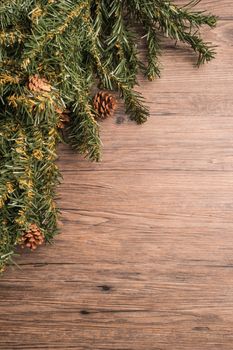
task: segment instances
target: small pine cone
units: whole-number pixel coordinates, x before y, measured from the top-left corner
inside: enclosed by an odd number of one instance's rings
[[[44,242],[44,237],[41,231],[37,225],[35,224],[30,224],[28,231],[25,232],[21,238],[19,242],[22,248],[24,248],[26,247],[32,250],[34,250],[40,245]]]
[[[43,91],[46,92],[50,92],[52,88],[50,84],[49,83],[46,78],[40,78],[39,75],[35,74],[37,75],[31,76],[29,77],[28,88],[32,91],[39,92]]]
[[[68,110],[61,110],[60,108],[56,108],[56,112],[58,113],[60,117],[57,127],[61,129],[64,129],[66,125],[70,122],[70,116],[68,114],[71,112]]]
[[[116,101],[114,97],[108,93],[107,92],[99,91],[94,97],[93,104],[94,108],[97,113],[97,118],[101,119],[105,119],[110,116],[111,116],[116,106]]]

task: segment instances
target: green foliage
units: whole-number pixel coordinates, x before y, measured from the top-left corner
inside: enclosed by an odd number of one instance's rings
[[[203,24],[213,28],[217,22],[214,16],[192,9],[199,1],[193,0],[186,6],[178,7],[172,1],[156,0],[67,0],[60,1],[50,0],[5,0],[0,3],[0,201],[0,270],[12,256],[21,236],[25,233],[31,223],[35,223],[43,233],[48,242],[57,232],[57,210],[54,203],[55,189],[60,177],[59,172],[54,162],[56,158],[56,144],[61,138],[58,128],[61,111],[69,109],[70,117],[66,140],[81,153],[93,160],[99,161],[101,142],[99,136],[99,126],[95,118],[96,114],[92,105],[92,91],[97,86],[107,90],[118,92],[120,97],[124,100],[126,112],[130,118],[140,124],[146,121],[149,114],[148,108],[144,105],[142,96],[134,90],[139,72],[143,72],[150,81],[160,75],[161,35],[188,44],[197,54],[197,66],[214,58],[214,48],[200,38],[199,29]],[[138,43],[144,36],[147,48],[147,66],[140,59]],[[30,86],[32,77],[38,80],[39,86]]]

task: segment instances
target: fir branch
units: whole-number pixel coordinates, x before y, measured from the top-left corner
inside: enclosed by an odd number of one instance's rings
[[[98,161],[100,160],[100,155],[101,143],[99,135],[99,127],[95,119],[95,114],[89,101],[87,96],[82,96],[81,98],[77,98],[77,102],[72,106],[73,114],[72,119],[70,125],[68,129],[69,134],[68,138],[73,148],[78,150],[82,154],[89,157],[91,160]]]
[[[144,25],[162,32],[166,37],[189,44],[194,51],[198,53],[198,58],[197,65],[210,61],[215,55],[214,47],[208,43],[206,43],[202,40],[198,31],[197,30],[203,25],[207,25],[212,28],[216,25],[216,16],[205,14],[202,12],[191,12],[190,9],[180,8],[171,2],[165,2],[162,0],[158,0],[150,3],[146,0],[140,0],[140,7],[138,0],[130,0],[130,3],[139,22]],[[193,28],[196,29],[193,33]]]
[[[63,4],[58,3],[52,4],[49,12],[48,8],[45,16],[42,16],[40,21],[38,21],[33,30],[31,38],[28,42],[27,47],[24,51],[23,57],[21,65],[23,68],[27,68],[29,64],[35,60],[38,54],[42,55],[47,46],[58,36],[62,36],[72,22],[77,20],[80,16],[87,5],[86,2],[80,2],[74,6],[70,1],[66,0],[61,3]],[[59,16],[62,10],[64,18]],[[56,18],[56,21],[53,19]]]
[[[153,27],[147,26],[146,29],[147,29],[147,33],[146,37],[147,41],[147,55],[148,65],[146,70],[146,74],[147,78],[151,81],[155,79],[156,77],[160,77],[160,68],[159,57],[161,53],[160,42],[156,31]]]
[[[120,92],[121,97],[123,98],[125,103],[126,111],[130,117],[131,120],[135,120],[139,124],[144,123],[147,119],[149,112],[146,106],[144,106],[142,102],[143,100],[142,96],[131,88],[130,84],[127,83],[123,77],[123,79],[119,78],[116,71],[110,71],[108,66],[105,62],[105,67],[101,62],[99,49],[93,39],[93,32],[91,27],[89,27],[90,33],[89,39],[90,41],[90,52],[94,61],[99,78],[106,89],[111,90],[115,89]]]
[[[216,17],[193,9],[200,0],[192,0],[186,6],[180,7],[171,1],[157,0],[89,0],[67,0],[61,1],[39,0],[7,0],[0,3],[0,185],[0,272],[8,261],[12,261],[15,248],[25,233],[33,226],[49,242],[57,232],[56,187],[60,181],[61,176],[55,162],[57,158],[57,144],[61,139],[59,126],[64,115],[70,122],[64,133],[66,141],[82,154],[97,162],[100,158],[101,144],[99,135],[100,127],[96,120],[97,115],[92,96],[97,86],[117,92],[124,101],[126,112],[130,118],[140,124],[146,121],[149,111],[141,94],[133,89],[137,81],[138,71],[146,68],[140,59],[140,51],[138,43],[143,35],[146,39],[148,64],[146,70],[147,79],[151,80],[160,75],[159,57],[162,51],[159,39],[162,35],[189,45],[198,55],[198,65],[211,60],[215,53],[212,44],[205,42],[200,34],[200,28],[204,25],[215,27]]]

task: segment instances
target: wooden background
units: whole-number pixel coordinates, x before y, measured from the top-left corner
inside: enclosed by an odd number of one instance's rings
[[[63,216],[62,234],[57,237],[53,246],[44,247],[32,254],[26,253],[17,259],[21,270],[9,268],[0,281],[0,350],[20,349],[135,350],[233,350],[233,112],[233,0],[203,0],[199,7],[213,12],[220,17],[218,27],[212,31],[204,30],[205,38],[218,45],[216,60],[198,70],[192,66],[194,58],[188,49],[175,48],[169,43],[164,44],[162,79],[153,83],[141,81],[141,90],[146,97],[151,111],[151,117],[146,125],[138,126],[126,121],[119,126],[114,118],[102,124],[102,136],[104,147],[102,164],[93,164],[84,160],[66,147],[61,146],[59,164],[65,178],[60,188],[60,204]]]

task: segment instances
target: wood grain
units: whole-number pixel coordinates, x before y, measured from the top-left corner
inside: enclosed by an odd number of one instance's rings
[[[216,60],[198,70],[192,66],[194,60],[189,50],[165,41],[164,47],[162,79],[150,84],[140,77],[140,89],[146,98],[152,114],[148,124],[137,126],[127,120],[120,108],[115,118],[101,124],[101,132],[104,146],[102,162],[97,164],[86,161],[65,146],[60,146],[58,164],[64,176],[58,195],[62,211],[61,234],[56,238],[53,246],[46,246],[32,254],[26,251],[17,261],[20,269],[9,267],[0,282],[0,350],[22,349],[133,350],[232,350],[233,346],[233,157],[233,44],[233,8],[231,0],[204,0],[199,6],[217,14],[220,18],[218,27],[211,32],[206,31],[205,38],[216,43],[218,54]],[[117,117],[123,117],[124,121],[120,126],[116,122]],[[176,1],[182,5],[183,0]]]

